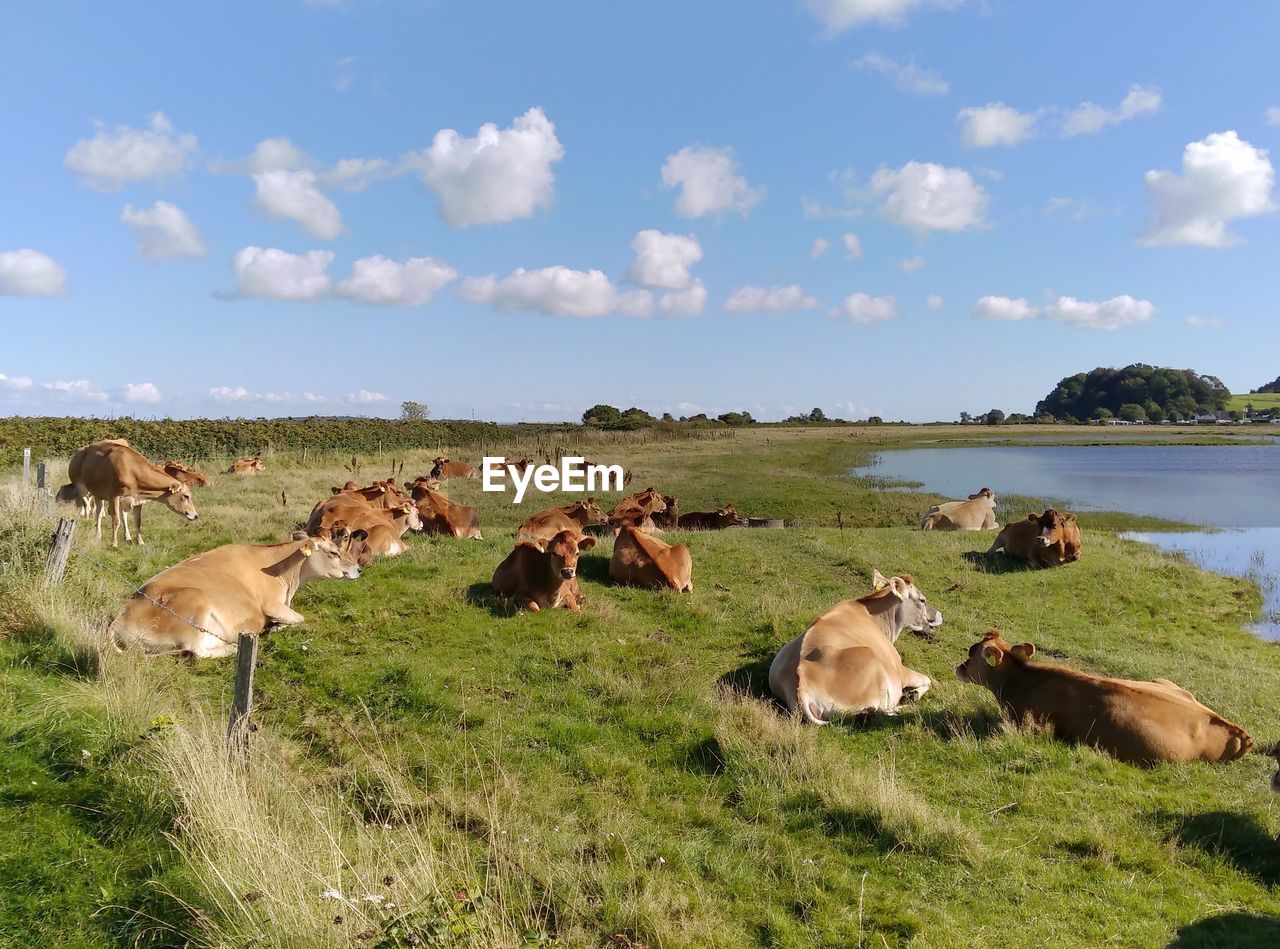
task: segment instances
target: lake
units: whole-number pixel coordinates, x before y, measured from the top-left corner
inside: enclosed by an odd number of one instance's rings
[[[1123,511],[1219,528],[1216,532],[1136,532],[1124,535],[1181,553],[1209,570],[1248,577],[1258,583],[1265,595],[1265,613],[1252,628],[1267,639],[1280,639],[1280,444],[1238,446],[1034,446],[901,449],[880,452],[872,464],[855,470],[854,474],[921,483],[926,490],[961,499],[987,485],[999,495],[1022,495],[1041,499],[1070,509]]]

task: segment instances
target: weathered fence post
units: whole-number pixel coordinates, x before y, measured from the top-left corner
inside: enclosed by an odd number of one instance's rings
[[[31,448],[23,448],[23,465],[22,486],[24,490],[29,486],[30,482]]]
[[[51,547],[46,560],[46,584],[51,585],[60,583],[64,576],[66,567],[77,522],[74,518],[62,517],[53,533]]]
[[[247,764],[252,703],[253,679],[255,669],[258,638],[257,634],[241,633],[238,640],[237,663],[232,706],[230,714],[227,735],[229,751],[234,762]]]
[[[46,487],[46,462],[42,460],[37,464],[36,485],[37,489],[43,491]]]

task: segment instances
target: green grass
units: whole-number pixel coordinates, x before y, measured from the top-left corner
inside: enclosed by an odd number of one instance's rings
[[[991,535],[922,533],[913,529],[931,496],[875,489],[844,474],[872,451],[908,436],[892,430],[751,432],[727,440],[590,446],[590,457],[621,461],[693,510],[732,500],[743,513],[787,517],[788,530],[690,534],[696,592],[681,597],[609,586],[607,540],[582,562],[584,611],[509,615],[486,584],[531,503],[518,510],[472,483],[449,483],[452,497],[480,507],[485,541],[413,538],[409,554],[375,563],[358,582],[309,586],[294,601],[308,622],[262,641],[253,772],[240,776],[221,761],[217,731],[234,675],[231,661],[181,664],[97,655],[82,640],[125,592],[88,557],[140,580],[189,554],[226,541],[279,539],[346,472],[277,465],[260,479],[221,479],[197,496],[202,519],[192,526],[150,506],[146,548],[109,551],[82,532],[64,599],[39,594],[31,578],[4,575],[3,694],[0,943],[101,944],[193,941],[219,945],[367,945],[407,930],[472,929],[472,944],[600,945],[616,934],[654,945],[880,946],[1266,944],[1277,937],[1280,817],[1266,783],[1274,764],[1258,753],[1232,765],[1136,768],[1001,723],[989,694],[955,680],[952,668],[989,625],[1077,667],[1129,677],[1169,676],[1267,743],[1280,737],[1280,667],[1275,648],[1242,630],[1261,605],[1257,590],[1114,535],[1141,522],[1121,515],[1087,515],[1084,559],[1060,570],[979,569],[964,555],[987,547]],[[872,569],[912,573],[947,619],[934,639],[903,635],[904,661],[934,677],[935,687],[917,707],[863,726],[806,727],[777,714],[761,691],[771,655],[832,602],[867,591]],[[394,897],[396,912],[336,908],[318,895],[327,886]],[[37,553],[42,534],[33,527],[0,546],[11,561]]]
[[[1244,394],[1233,394],[1228,402],[1227,409],[1243,412],[1248,404],[1252,404],[1255,410],[1259,411],[1280,408],[1280,393],[1260,393],[1252,394],[1246,393]]]

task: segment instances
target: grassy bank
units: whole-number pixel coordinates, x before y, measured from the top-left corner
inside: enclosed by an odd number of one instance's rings
[[[83,530],[66,587],[50,595],[27,565],[40,558],[45,529],[7,501],[0,554],[3,794],[0,839],[0,941],[7,944],[410,945],[409,934],[458,944],[891,946],[1166,945],[1260,944],[1277,938],[1280,816],[1265,785],[1273,765],[1259,754],[1229,766],[1134,768],[1006,726],[987,694],[957,681],[950,670],[988,625],[1079,667],[1131,677],[1169,676],[1267,742],[1280,736],[1280,659],[1241,627],[1260,606],[1256,589],[1115,537],[1124,517],[1083,515],[1085,559],[1061,570],[981,569],[964,556],[989,545],[990,535],[923,534],[912,529],[930,498],[845,477],[871,450],[903,443],[901,429],[758,431],[716,440],[635,441],[589,446],[592,459],[621,462],[692,510],[731,500],[746,513],[788,518],[788,530],[690,535],[696,592],[676,597],[609,586],[607,540],[582,562],[584,612],[509,615],[486,584],[527,510],[480,492],[478,482],[449,484],[454,498],[479,506],[486,540],[413,539],[408,554],[373,565],[358,582],[307,587],[295,601],[307,624],[263,640],[254,769],[236,773],[220,753],[219,721],[228,703],[233,664],[149,662],[99,652],[101,625],[125,591],[109,569],[140,581],[188,554],[231,540],[278,540],[347,472],[280,461],[259,479],[220,479],[196,497],[203,518],[190,526],[161,510],[147,510],[148,547],[110,552]],[[803,727],[777,714],[761,692],[773,652],[834,601],[867,591],[871,570],[911,572],[948,620],[932,640],[906,634],[899,644],[908,664],[935,677],[935,687],[918,706],[866,726]],[[425,468],[427,453],[415,454],[404,474]],[[368,458],[364,477],[386,473]]]

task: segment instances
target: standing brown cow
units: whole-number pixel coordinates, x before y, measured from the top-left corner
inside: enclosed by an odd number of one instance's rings
[[[119,525],[124,521],[126,542],[132,541],[126,514],[133,509],[138,544],[143,545],[141,522],[142,504],[158,499],[172,510],[190,521],[198,520],[190,488],[167,474],[121,440],[106,440],[86,446],[73,454],[68,470],[71,483],[60,488],[58,498],[79,498],[87,510],[89,498],[97,500],[97,535],[100,541],[102,534],[102,522],[109,505],[112,519],[112,547],[118,546]]]

